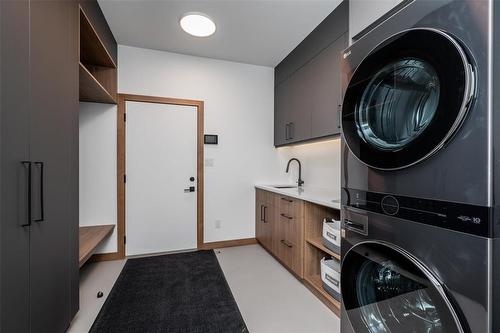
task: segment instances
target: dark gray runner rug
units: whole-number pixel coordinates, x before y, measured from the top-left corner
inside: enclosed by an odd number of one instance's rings
[[[191,332],[195,333],[226,332],[236,333],[247,332],[247,328],[213,251],[200,251],[194,252],[166,255],[128,260],[89,332]]]

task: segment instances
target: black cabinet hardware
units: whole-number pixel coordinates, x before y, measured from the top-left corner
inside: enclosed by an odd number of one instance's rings
[[[285,218],[289,220],[293,219],[294,218],[283,213],[280,214],[280,215]]]
[[[44,205],[44,163],[42,162],[34,162],[35,165],[39,167],[40,171],[39,176],[40,174],[39,183],[39,194],[40,212],[40,216],[39,218],[34,220],[36,222],[40,222],[44,221],[44,210],[45,212]]]
[[[293,200],[292,200],[285,198],[282,197],[281,200],[291,203],[293,203]]]
[[[288,248],[292,248],[293,246],[293,245],[289,243],[289,242],[285,240],[281,240],[281,243],[288,247]]]
[[[21,163],[23,164],[26,169],[27,166],[27,175],[26,179],[27,187],[27,213],[26,222],[21,226],[30,226],[32,221],[32,168],[32,162],[30,161],[22,161]]]
[[[341,129],[341,115],[342,105],[339,104],[338,106],[337,113],[337,128]]]

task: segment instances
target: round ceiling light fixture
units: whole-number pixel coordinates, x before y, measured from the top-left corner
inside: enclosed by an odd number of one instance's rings
[[[210,36],[216,32],[216,26],[213,20],[207,15],[202,13],[195,12],[191,12],[183,15],[180,20],[180,25],[183,30],[187,33],[194,36],[199,37],[206,37]]]

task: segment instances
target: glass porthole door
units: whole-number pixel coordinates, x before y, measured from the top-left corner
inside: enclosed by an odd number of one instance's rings
[[[341,284],[344,306],[351,324],[356,333],[397,333],[401,332],[410,333],[460,333],[464,332],[457,314],[448,298],[444,289],[427,270],[405,253],[389,246],[374,242],[370,242],[355,246],[346,254],[342,265]]]
[[[346,90],[342,112],[343,135],[351,151],[364,163],[378,169],[399,169],[415,164],[436,152],[452,135],[463,121],[474,92],[474,73],[466,55],[460,46],[453,38],[438,30],[424,29],[416,29],[403,32],[385,41],[369,54],[356,69]]]

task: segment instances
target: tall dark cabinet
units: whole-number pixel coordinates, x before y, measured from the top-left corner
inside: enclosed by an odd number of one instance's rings
[[[298,45],[275,69],[275,110],[274,133],[274,146],[281,146],[335,136],[340,134],[340,123],[339,119],[342,100],[340,63],[341,52],[348,46],[348,16],[349,5],[348,1],[343,1],[329,16]]]
[[[0,1],[1,46],[0,61],[1,66],[0,127],[0,282],[0,332],[64,332],[78,309],[78,28],[78,3],[72,0],[54,1]]]

